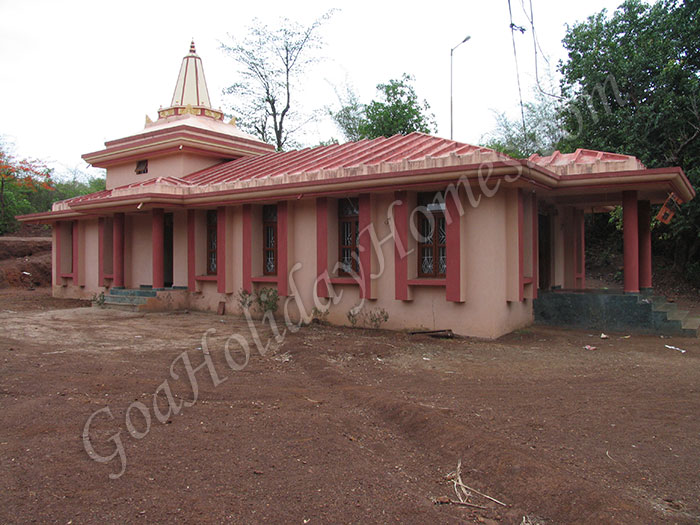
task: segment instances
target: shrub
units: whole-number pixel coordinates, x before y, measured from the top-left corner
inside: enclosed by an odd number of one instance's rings
[[[312,321],[321,324],[326,324],[329,311],[328,307],[324,310],[314,307],[311,313]]]
[[[255,303],[260,312],[264,314],[268,312],[275,313],[278,308],[279,295],[277,290],[273,288],[261,288],[255,295]]]
[[[238,303],[240,307],[243,311],[250,309],[253,304],[255,297],[252,293],[242,288],[238,292],[236,297]]]
[[[388,321],[389,315],[387,311],[383,308],[378,308],[367,311],[367,319],[370,326],[375,329],[379,329],[382,324]]]
[[[360,310],[357,309],[357,307],[353,307],[347,312],[346,316],[350,323],[352,327],[356,327],[359,320],[360,314]]]

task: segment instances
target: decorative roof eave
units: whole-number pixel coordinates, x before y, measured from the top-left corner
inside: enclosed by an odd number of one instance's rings
[[[92,166],[103,168],[131,160],[136,157],[151,156],[157,156],[162,153],[169,153],[174,148],[183,148],[188,147],[197,149],[201,154],[213,154],[221,158],[235,158],[247,155],[258,155],[270,152],[274,148],[266,144],[253,142],[243,138],[233,138],[220,133],[218,137],[211,133],[202,133],[196,128],[183,125],[159,132],[158,131],[107,143],[107,149],[85,154],[81,157]]]
[[[553,176],[540,168],[526,166],[526,161],[512,160],[492,164],[488,175],[483,174],[483,164],[462,165],[385,173],[366,174],[353,177],[339,177],[329,170],[319,177],[308,180],[290,180],[285,183],[263,179],[256,179],[236,184],[219,184],[204,188],[195,186],[183,187],[157,183],[146,186],[129,186],[111,190],[109,196],[93,200],[63,201],[57,204],[81,212],[130,204],[153,203],[173,205],[205,205],[210,202],[221,202],[240,203],[282,197],[294,197],[300,194],[309,195],[329,194],[367,189],[376,191],[419,186],[456,183],[463,175],[470,184],[476,184],[479,178],[484,179],[489,186],[509,176],[515,176],[512,183],[523,177],[519,184],[543,186],[537,179]],[[537,178],[537,171],[543,171]]]
[[[654,183],[665,184],[669,185],[669,191],[673,191],[684,203],[693,199],[696,195],[694,188],[683,171],[680,167],[645,169],[599,173],[591,173],[561,176],[556,189],[558,193],[574,192],[586,188],[615,189],[623,185],[628,186],[638,184],[647,184]]]
[[[270,199],[355,192],[364,190],[389,191],[393,189],[455,183],[463,176],[472,185],[485,178],[490,188],[499,180],[514,184],[534,186],[544,190],[547,194],[559,196],[575,195],[583,191],[618,191],[643,186],[648,190],[663,192],[673,191],[684,202],[693,199],[695,192],[681,168],[660,168],[561,176],[527,160],[504,159],[493,162],[481,152],[464,156],[454,154],[438,158],[426,157],[421,162],[407,160],[346,168],[341,168],[255,179],[251,179],[207,185],[195,185],[186,180],[155,180],[110,190],[106,195],[93,198],[77,198],[57,203],[58,210],[46,214],[18,217],[18,220],[34,222],[41,218],[54,217],[54,221],[66,217],[67,209],[79,213],[99,213],[115,207],[142,204],[158,204],[172,206],[196,206],[236,204]]]
[[[149,199],[160,198],[168,199],[179,198],[184,205],[226,200],[233,202],[253,198],[257,199],[313,193],[318,194],[343,191],[372,190],[421,185],[456,182],[462,175],[472,184],[483,178],[488,183],[508,176],[507,183],[536,186],[563,195],[585,188],[613,189],[622,185],[655,183],[659,185],[666,184],[685,201],[694,198],[694,192],[680,168],[630,171],[595,174],[572,181],[523,160],[511,160],[492,164],[487,177],[482,172],[483,164],[477,164],[427,168],[418,170],[383,172],[352,176],[339,176],[331,171],[318,173],[314,178],[290,177],[283,183],[269,179],[256,179],[234,183],[212,185],[206,188],[195,186],[176,186],[169,184],[154,184],[147,187],[131,187],[114,189],[111,196],[93,201],[86,201],[70,206],[77,210],[90,209],[99,203],[112,203],[130,199],[141,202],[147,194]]]
[[[243,203],[267,199],[316,195],[367,190],[388,190],[407,187],[454,183],[463,175],[472,183],[478,181],[481,165],[470,166],[455,166],[448,168],[416,170],[411,172],[395,172],[390,176],[382,173],[346,178],[329,176],[303,181],[291,181],[284,183],[275,183],[265,179],[257,179],[232,187],[221,185],[210,186],[209,191],[203,191],[196,186],[182,187],[151,185],[146,193],[135,188],[116,188],[111,196],[93,201],[82,202],[71,205],[71,209],[85,211],[127,204],[175,202],[182,205],[195,206],[207,205],[212,202]],[[493,167],[487,179],[490,185],[510,175],[525,174],[522,165],[518,161]],[[524,184],[535,182],[529,179]]]

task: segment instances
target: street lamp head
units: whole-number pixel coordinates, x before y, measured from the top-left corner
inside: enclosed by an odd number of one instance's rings
[[[463,43],[464,43],[471,39],[471,36],[469,35],[467,35],[462,42]]]

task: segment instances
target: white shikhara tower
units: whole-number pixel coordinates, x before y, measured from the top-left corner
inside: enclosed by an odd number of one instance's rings
[[[194,40],[190,45],[189,53],[183,58],[170,106],[158,111],[159,119],[186,114],[204,116],[218,120],[223,120],[224,116],[221,110],[216,110],[212,108],[203,67],[201,58],[197,55]]]

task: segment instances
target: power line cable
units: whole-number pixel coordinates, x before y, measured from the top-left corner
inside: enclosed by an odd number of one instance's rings
[[[530,14],[528,17],[523,0],[521,0],[521,4],[526,17],[530,23],[533,36],[533,42],[535,66],[535,70],[536,84],[540,93],[559,100],[563,100],[565,97],[551,93],[549,93],[542,88],[539,77],[538,64],[538,47],[548,66],[549,65],[549,61],[546,55],[540,45],[536,33],[534,21],[534,16],[532,0],[529,0]]]
[[[521,85],[515,38],[514,34],[517,29],[521,34],[525,32],[525,28],[518,26],[513,23],[511,0],[508,0],[508,4],[510,20],[510,26],[512,41],[515,62],[517,83],[518,89],[521,113],[523,132],[525,137],[527,133],[524,114],[524,108]]]

